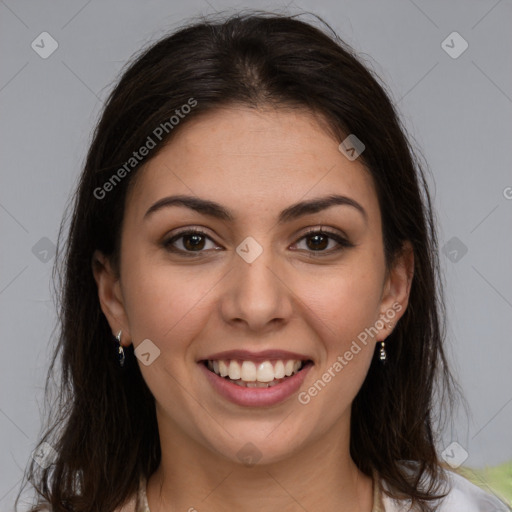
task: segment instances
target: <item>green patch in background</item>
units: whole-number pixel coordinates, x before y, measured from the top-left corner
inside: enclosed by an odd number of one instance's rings
[[[497,495],[501,499],[509,506],[512,506],[512,460],[498,466],[490,467],[486,467],[482,469],[476,469],[462,466],[455,470],[458,473],[487,492]]]

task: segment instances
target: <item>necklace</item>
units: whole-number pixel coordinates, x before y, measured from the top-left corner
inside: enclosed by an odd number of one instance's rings
[[[374,470],[372,476],[373,500],[372,512],[385,512],[384,506],[382,500],[382,494],[380,480],[377,471]],[[141,477],[137,502],[136,512],[151,512],[148,504],[146,488],[147,486],[147,480],[143,477]]]

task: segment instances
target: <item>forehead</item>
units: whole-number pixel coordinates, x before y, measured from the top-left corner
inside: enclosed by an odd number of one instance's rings
[[[370,214],[378,206],[372,178],[360,160],[349,161],[338,149],[339,143],[319,122],[317,118],[307,111],[275,109],[256,110],[245,107],[228,107],[209,112],[184,124],[174,135],[170,142],[140,169],[134,187],[130,190],[127,208],[140,219],[151,204],[166,195],[182,193],[215,200],[242,214],[247,214],[264,209],[281,209],[302,199],[335,193],[347,195],[362,203]]]

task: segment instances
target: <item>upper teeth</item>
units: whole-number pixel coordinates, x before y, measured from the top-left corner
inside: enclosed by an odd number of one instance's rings
[[[264,383],[290,376],[298,372],[303,365],[303,361],[299,360],[289,360],[285,361],[279,360],[275,361],[273,365],[269,360],[255,364],[253,361],[223,360],[208,360],[208,368],[222,377],[229,376],[230,379],[235,380],[241,379],[246,382],[254,382],[256,381]]]

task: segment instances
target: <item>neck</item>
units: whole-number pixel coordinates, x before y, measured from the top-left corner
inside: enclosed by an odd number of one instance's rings
[[[227,510],[243,510],[247,512],[269,512],[277,510],[285,512],[303,512],[307,510],[321,510],[325,512],[371,512],[373,503],[372,479],[360,472],[350,457],[348,427],[344,435],[340,435],[339,427],[321,435],[316,442],[291,455],[286,459],[270,464],[247,466],[224,457],[207,449],[179,430],[168,425],[160,425],[162,460],[156,472],[149,478],[147,488],[148,501],[151,512],[164,512],[184,511],[219,512]]]

